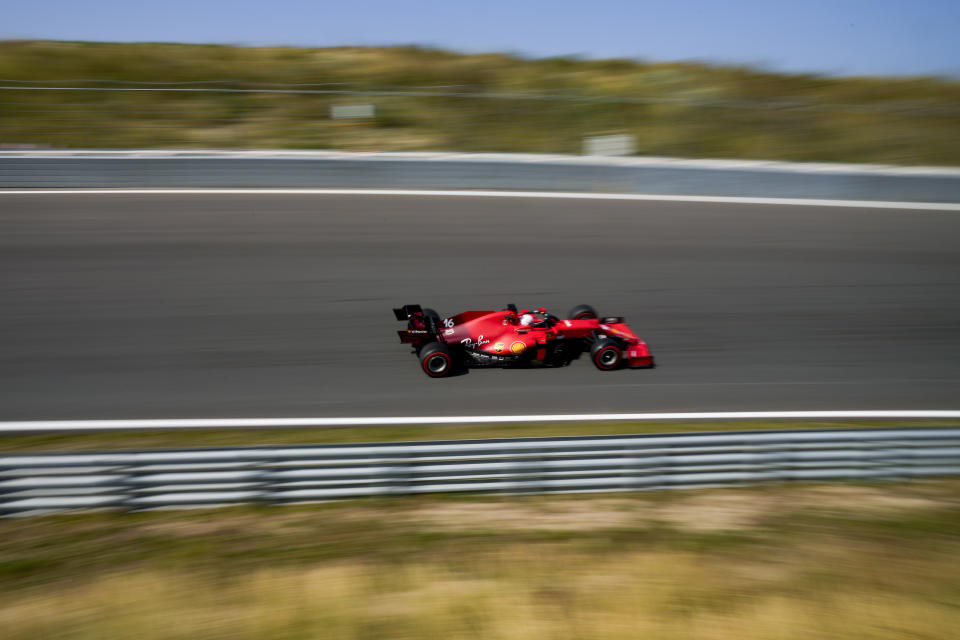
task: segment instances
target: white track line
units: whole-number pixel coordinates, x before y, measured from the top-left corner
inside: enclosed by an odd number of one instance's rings
[[[0,190],[0,195],[127,195],[135,194],[158,195],[255,195],[259,194],[278,195],[344,195],[423,196],[570,199],[628,201],[659,201],[737,204],[756,204],[802,206],[818,206],[918,210],[960,211],[960,203],[944,203],[788,198],[646,194],[519,191],[457,190],[368,189],[254,188],[246,189],[209,188],[205,189],[28,189]]]
[[[0,149],[0,159],[94,159],[110,161],[122,161],[132,159],[153,159],[174,160],[191,159],[346,160],[362,162],[399,162],[418,163],[429,162],[545,165],[659,168],[666,169],[714,169],[802,175],[806,174],[929,177],[960,177],[960,168],[941,166],[917,166],[812,162],[794,162],[767,160],[685,158],[657,156],[591,156],[560,154],[511,153],[419,152],[359,152],[320,150],[271,149],[248,150],[200,149],[128,149],[124,150],[70,149],[18,150],[14,149]]]
[[[782,411],[591,414],[561,414],[470,416],[296,418],[139,419],[135,420],[69,420],[0,422],[0,433],[59,431],[95,431],[163,429],[247,428],[320,427],[410,425],[583,422],[610,421],[651,421],[761,419],[960,419],[960,410],[864,410],[860,411]]]

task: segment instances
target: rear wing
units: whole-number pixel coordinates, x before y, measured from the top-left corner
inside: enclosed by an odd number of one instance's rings
[[[427,343],[436,341],[436,337],[435,334],[427,330],[398,330],[397,333],[402,344],[411,344],[417,347],[420,347]]]
[[[435,319],[431,316],[424,316],[421,305],[415,304],[409,304],[393,310],[395,316],[398,321],[409,321],[407,329],[397,331],[401,343],[411,344],[418,348],[427,343],[437,340],[437,329]]]
[[[393,311],[397,320],[400,321],[409,320],[410,317],[416,313],[422,313],[422,307],[416,303],[411,305],[404,305],[400,308],[394,308]]]

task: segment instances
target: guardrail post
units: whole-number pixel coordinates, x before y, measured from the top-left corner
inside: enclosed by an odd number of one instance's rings
[[[918,473],[917,469],[923,465],[919,455],[916,451],[917,443],[905,439],[903,443],[904,448],[903,464],[905,478],[914,481],[921,478],[922,474]],[[926,443],[921,443],[920,446],[927,446]]]
[[[9,488],[3,487],[0,490],[0,517],[4,517],[18,513],[18,509],[11,508],[9,505],[10,501],[7,496],[12,492]],[[9,468],[5,466],[0,469],[0,482],[9,478],[10,477],[6,472]]]
[[[621,449],[621,474],[622,478],[621,483],[622,488],[627,490],[634,491],[641,489],[640,476],[641,478],[640,469],[639,458],[636,454],[634,448],[628,445]]]
[[[388,455],[385,476],[386,493],[390,495],[410,495],[414,478],[413,466],[410,458],[411,454],[403,452]]]
[[[644,478],[643,488],[647,490],[666,489],[669,483],[668,477],[669,473],[669,450],[665,451],[648,452],[644,455],[638,450],[634,448],[633,453],[636,459],[635,472],[638,484]]]
[[[912,457],[912,452],[916,445],[906,439],[898,439],[898,440],[887,443],[887,450],[890,454],[888,458],[889,475],[893,479],[901,481],[913,480],[915,479],[909,467]]]
[[[542,448],[526,450],[520,454],[511,454],[510,449],[502,449],[498,451],[502,456],[505,469],[501,479],[501,493],[530,494],[544,493],[546,488],[545,465],[546,454]],[[519,484],[519,487],[511,487],[510,484]]]
[[[275,475],[274,471],[277,464],[277,459],[273,456],[266,456],[250,462],[248,466],[255,475],[258,492],[258,497],[257,502],[263,505],[269,506],[275,504],[274,495],[274,479]]]
[[[136,490],[140,485],[132,481],[138,474],[139,465],[135,464],[130,464],[117,466],[112,472],[117,475],[116,485],[119,492],[119,496],[118,507],[124,511],[131,512],[138,510],[135,500],[138,494]]]

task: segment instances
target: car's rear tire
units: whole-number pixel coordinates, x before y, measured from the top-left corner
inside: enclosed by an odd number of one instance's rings
[[[454,368],[454,363],[452,355],[446,344],[438,342],[433,342],[426,345],[420,350],[419,357],[422,369],[429,376],[435,378],[444,377],[450,375]]]
[[[618,343],[612,340],[604,338],[596,341],[591,349],[591,360],[598,369],[605,371],[610,371],[619,368],[624,363],[623,353],[622,349]]]
[[[588,319],[594,319],[599,318],[596,311],[591,305],[578,305],[572,308],[568,314],[568,318],[577,320]]]

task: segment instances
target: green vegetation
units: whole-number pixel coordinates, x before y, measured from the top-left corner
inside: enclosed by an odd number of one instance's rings
[[[960,623],[960,485],[955,479],[901,484],[804,485],[588,496],[438,497],[343,502],[326,505],[121,514],[85,514],[0,520],[0,624],[5,640],[50,637],[77,639],[274,638],[559,639],[576,638],[722,639],[953,638]]]
[[[403,150],[580,153],[583,136],[617,133],[634,134],[641,155],[960,165],[960,82],[934,78],[835,78],[812,75],[791,75],[694,63],[649,64],[630,60],[528,59],[502,54],[467,55],[417,47],[367,48],[260,48],[152,43],[136,44],[0,41],[0,77],[4,86],[56,86],[134,89],[245,89],[249,92],[42,91],[0,90],[0,144],[90,148],[142,147]],[[333,121],[331,105],[375,104],[376,118]],[[308,93],[304,91],[346,91],[358,94]],[[271,88],[289,92],[264,93]]]
[[[97,450],[234,446],[309,444],[342,444],[347,443],[533,437],[670,433],[773,429],[801,429],[916,426],[956,426],[956,421],[882,421],[799,422],[741,421],[699,421],[691,422],[634,422],[626,421],[583,423],[508,424],[314,428],[163,430],[5,435],[0,436],[0,452]]]

